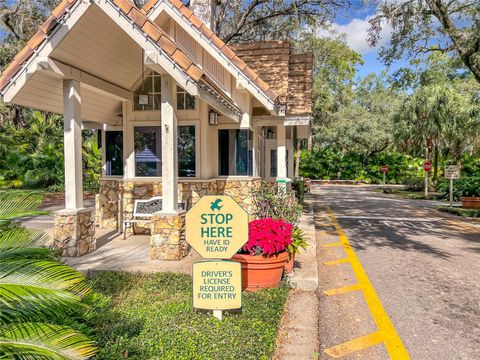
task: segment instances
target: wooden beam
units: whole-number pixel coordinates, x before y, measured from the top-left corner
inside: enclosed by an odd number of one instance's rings
[[[48,57],[39,57],[37,60],[37,71],[47,71],[60,78],[79,81],[83,86],[94,92],[111,97],[120,101],[127,101],[133,99],[133,94],[129,91],[123,88],[71,66],[50,58]]]
[[[239,124],[240,118],[238,114],[236,114],[230,110],[213,96],[210,94],[205,90],[201,88],[199,88],[199,94],[202,100],[208,104],[223,115]]]

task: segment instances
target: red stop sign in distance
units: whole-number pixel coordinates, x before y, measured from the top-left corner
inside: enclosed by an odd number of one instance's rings
[[[383,173],[387,173],[389,171],[389,167],[385,165],[383,165],[381,166],[381,170]]]
[[[431,163],[427,161],[427,162],[424,163],[423,168],[425,172],[430,172],[431,170]]]

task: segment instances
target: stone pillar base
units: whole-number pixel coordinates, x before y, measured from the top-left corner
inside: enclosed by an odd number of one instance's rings
[[[180,260],[188,254],[190,247],[185,239],[185,212],[181,212],[177,214],[165,214],[157,213],[152,217],[151,222],[150,251],[150,258],[156,260]]]
[[[54,219],[53,248],[61,250],[62,256],[69,257],[78,257],[96,250],[95,226],[94,211],[91,209],[79,209],[77,210],[61,210],[55,213]]]

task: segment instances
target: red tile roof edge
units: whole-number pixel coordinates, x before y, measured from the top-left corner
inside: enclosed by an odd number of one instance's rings
[[[23,65],[34,53],[47,38],[69,9],[73,7],[77,2],[77,0],[62,0],[52,12],[51,14],[39,28],[39,29],[30,39],[24,47],[14,58],[1,74],[0,79],[0,90],[3,90],[10,81],[20,70]]]

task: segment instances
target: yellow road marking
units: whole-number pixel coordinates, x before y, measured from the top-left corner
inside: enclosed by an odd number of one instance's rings
[[[326,247],[334,247],[343,246],[343,243],[339,242],[335,242],[337,243],[333,243],[321,244],[321,246]]]
[[[349,285],[338,288],[326,290],[322,292],[325,294],[325,295],[330,296],[342,294],[354,291],[362,290],[362,286],[360,284],[356,284],[354,285]]]
[[[336,219],[332,210],[327,206],[327,211],[338,233],[339,239],[350,262],[357,279],[357,284],[363,287],[363,294],[366,302],[369,308],[378,330],[377,334],[381,335],[383,341],[391,359],[395,360],[399,359],[404,360],[411,359],[404,345],[376,293],[374,288],[350,244],[346,235]],[[359,343],[353,340],[355,345]],[[338,345],[344,345],[350,342]]]
[[[384,340],[384,336],[379,332],[375,332],[343,343],[329,348],[325,349],[325,353],[334,358],[338,358],[352,353],[380,343]]]
[[[350,259],[348,258],[341,258],[343,259],[333,260],[327,261],[323,263],[324,265],[331,266],[350,262]]]

